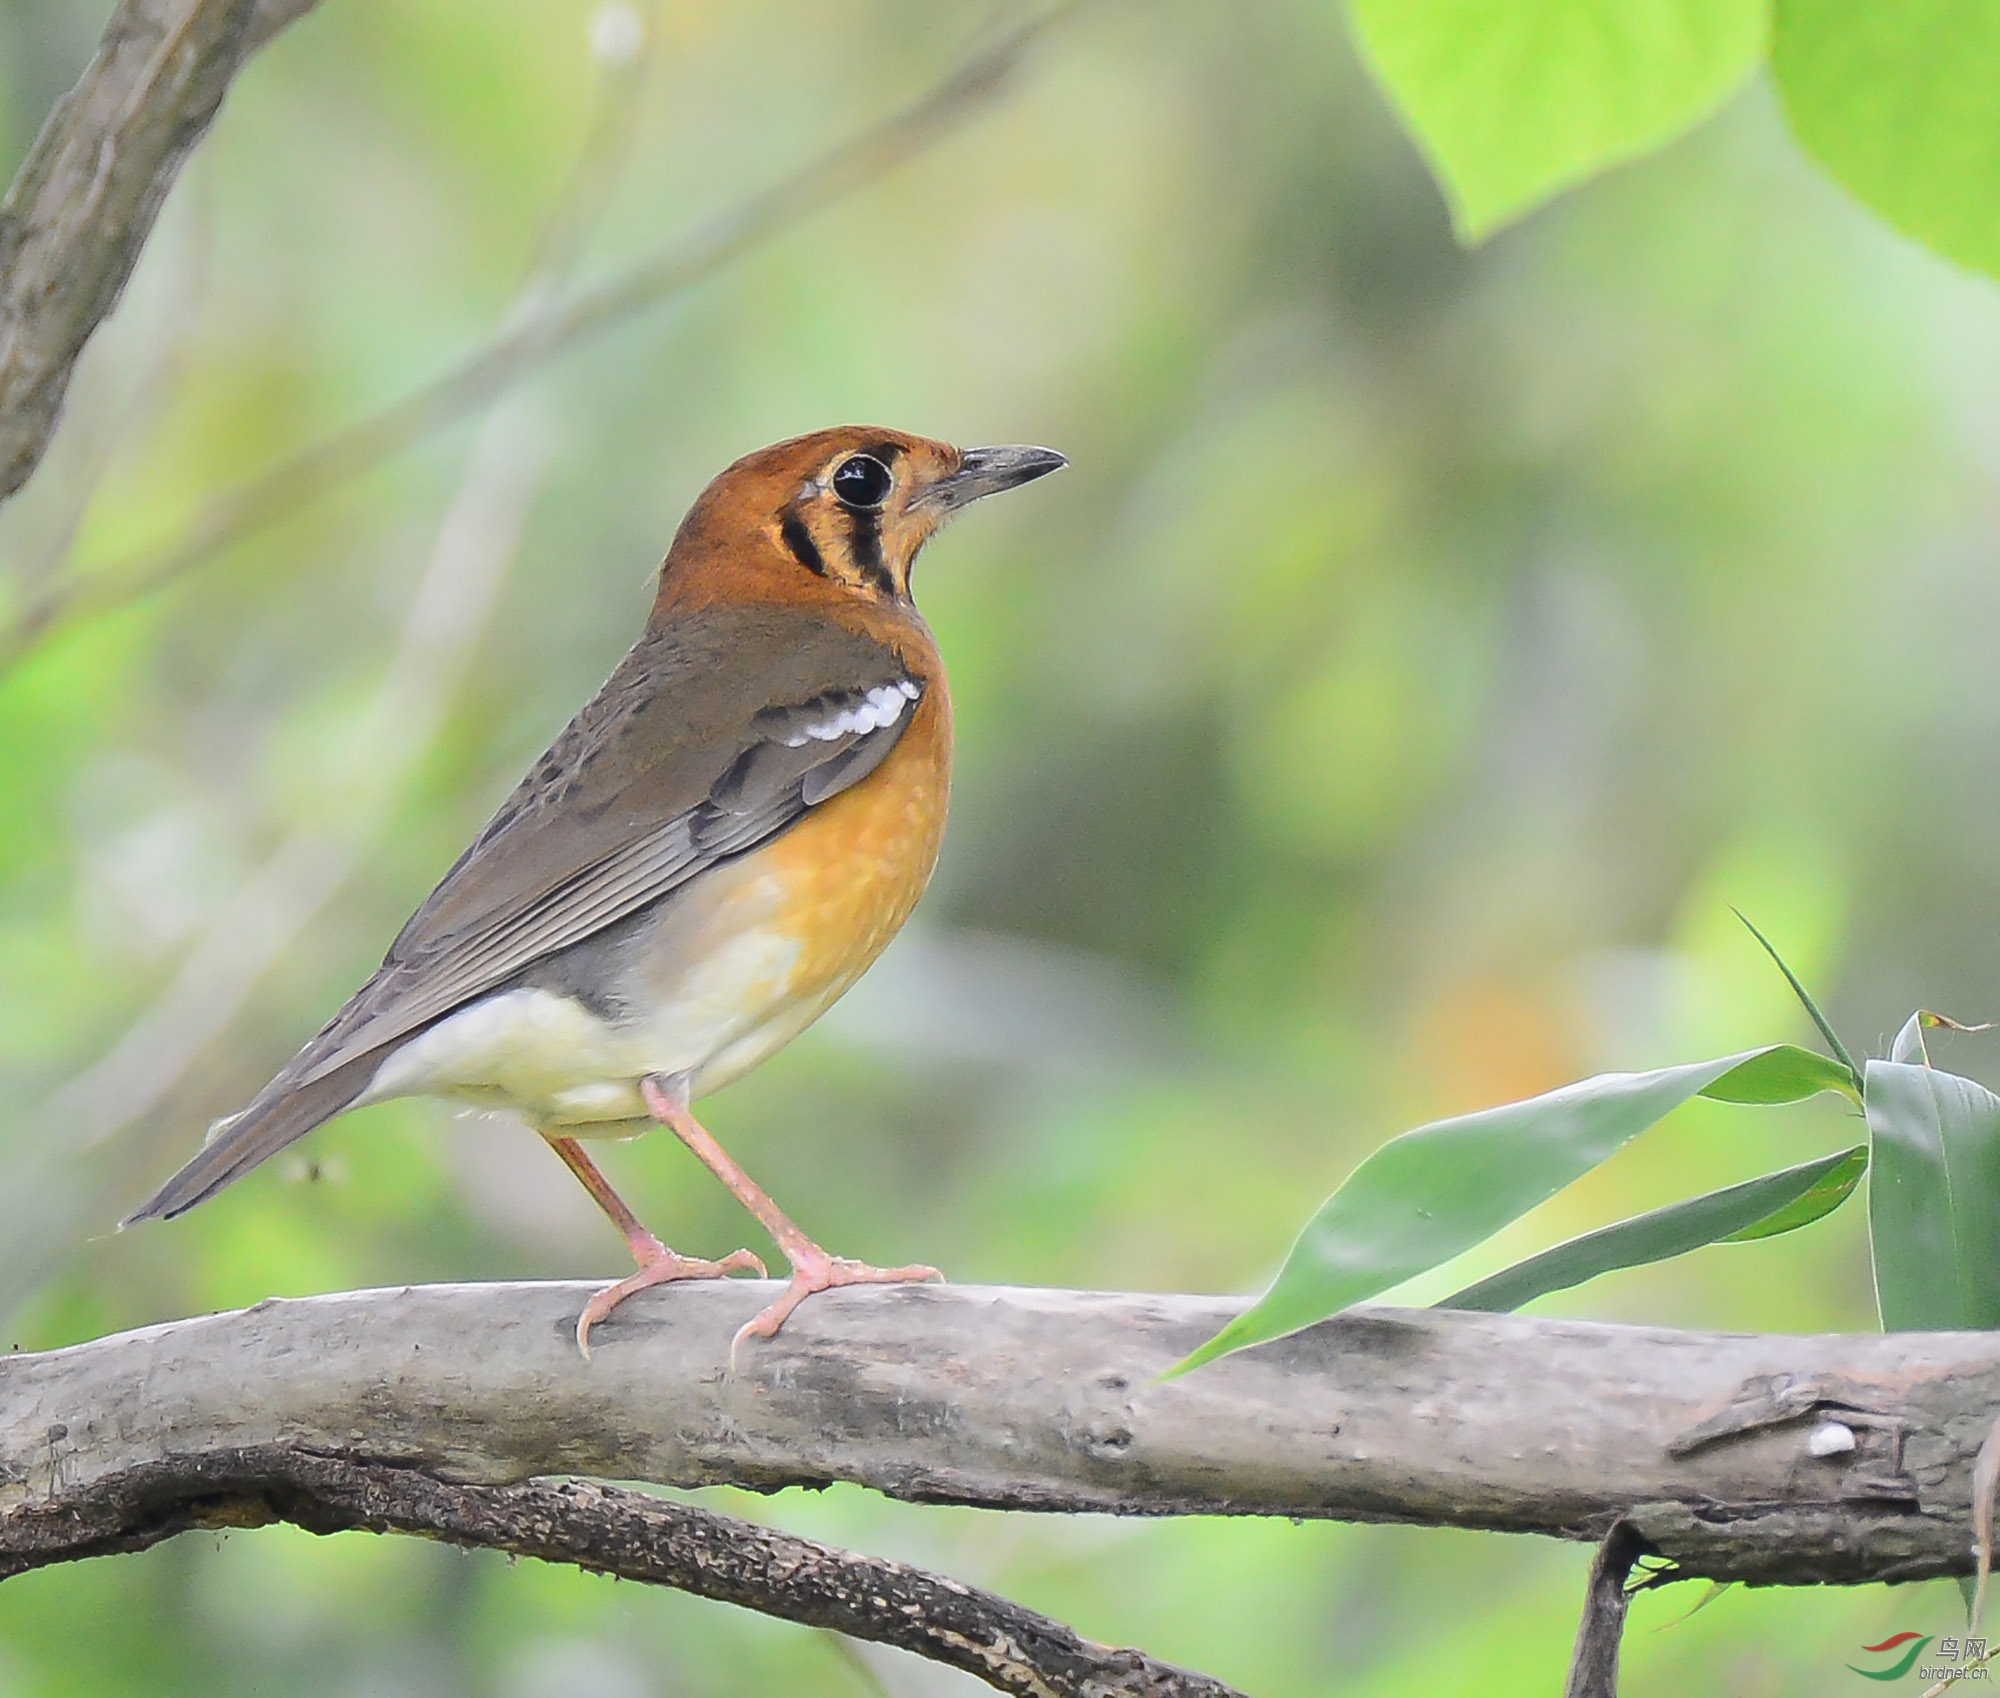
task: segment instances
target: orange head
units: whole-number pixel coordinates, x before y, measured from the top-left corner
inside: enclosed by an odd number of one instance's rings
[[[684,519],[662,568],[658,605],[677,608],[720,599],[816,600],[858,597],[874,603],[907,604],[911,567],[919,550],[955,511],[972,501],[1025,483],[1067,464],[1063,455],[1040,447],[1010,446],[966,450],[894,430],[844,425],[791,439],[747,455],[712,480]]]

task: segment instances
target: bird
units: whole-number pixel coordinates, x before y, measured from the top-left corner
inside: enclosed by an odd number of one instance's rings
[[[937,862],[948,802],[953,720],[942,657],[911,596],[911,568],[921,548],[960,508],[1066,466],[1063,454],[1028,444],[968,449],[886,428],[847,425],[791,438],[737,459],[698,496],[672,539],[643,634],[402,927],[375,972],[239,1113],[216,1122],[202,1148],[123,1224],[183,1214],[337,1114],[388,1099],[431,1095],[513,1113],[541,1135],[624,1237],[638,1270],[588,1299],[574,1333],[587,1359],[591,1332],[634,1292],[672,1281],[766,1270],[746,1248],[714,1261],[673,1252],[643,1226],[584,1150],[583,1141],[667,1126],[754,1216],[791,1267],[788,1284],[732,1341],[773,1337],[804,1298],[835,1286],[940,1279],[929,1265],[882,1268],[831,1255],[793,1222],[694,1117],[691,1104],[755,1068],[805,1029],[858,979],[911,914]]]

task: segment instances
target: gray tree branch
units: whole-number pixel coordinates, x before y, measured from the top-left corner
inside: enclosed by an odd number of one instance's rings
[[[1230,1300],[968,1287],[845,1290],[812,1299],[774,1341],[748,1343],[731,1371],[730,1336],[775,1290],[761,1281],[659,1289],[623,1305],[582,1361],[571,1339],[586,1283],[411,1288],[271,1302],[40,1354],[0,1358],[0,1546],[139,1471],[202,1456],[280,1449],[417,1471],[443,1482],[504,1486],[554,1475],[765,1489],[847,1480],[905,1499],[1051,1511],[1262,1514],[1453,1525],[1601,1541],[1618,1521],[1684,1576],[1766,1583],[1864,1582],[1963,1573],[1971,1569],[1973,1460],[2000,1407],[2000,1336],[1980,1333],[1752,1337],[1429,1310],[1364,1309],[1170,1381],[1158,1376],[1238,1310]]]
[[[312,6],[313,0],[123,0],[109,21],[96,53],[74,88],[53,108],[0,207],[0,502],[20,488],[39,463],[54,430],[75,362],[95,329],[117,304],[172,183],[212,121],[233,77],[254,49]]]

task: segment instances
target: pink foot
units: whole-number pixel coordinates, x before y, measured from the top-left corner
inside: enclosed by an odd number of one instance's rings
[[[652,1240],[652,1254],[643,1257],[638,1272],[596,1293],[585,1305],[576,1327],[577,1346],[586,1360],[590,1359],[589,1333],[596,1324],[606,1319],[618,1305],[638,1291],[672,1281],[721,1278],[736,1272],[753,1272],[761,1278],[767,1275],[764,1263],[746,1249],[739,1249],[716,1261],[681,1256]]]
[[[733,1335],[730,1357],[733,1368],[738,1347],[748,1336],[772,1337],[807,1296],[838,1286],[943,1281],[943,1275],[932,1266],[916,1265],[885,1269],[828,1254],[805,1235],[727,1153],[689,1111],[689,1076],[684,1073],[671,1076],[648,1076],[640,1082],[642,1098],[653,1117],[669,1127],[771,1234],[794,1271],[783,1294]],[[615,1303],[624,1291],[616,1286],[595,1301]]]
[[[830,1255],[809,1241],[783,1245],[793,1270],[789,1284],[779,1298],[739,1329],[732,1340],[731,1359],[733,1364],[737,1348],[749,1337],[771,1338],[806,1297],[832,1288],[850,1285],[943,1282],[945,1277],[935,1267],[919,1264],[887,1269]]]

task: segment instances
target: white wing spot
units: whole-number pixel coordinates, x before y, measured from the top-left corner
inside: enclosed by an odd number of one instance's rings
[[[846,707],[828,718],[807,723],[785,739],[785,747],[802,747],[809,741],[833,741],[850,734],[861,735],[893,725],[909,702],[915,701],[921,693],[921,686],[909,679],[894,684],[870,688],[861,702]]]

